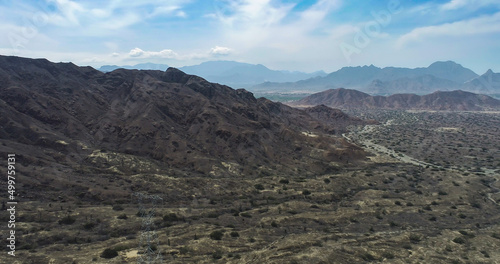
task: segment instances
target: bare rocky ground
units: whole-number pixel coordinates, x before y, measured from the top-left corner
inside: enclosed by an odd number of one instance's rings
[[[355,166],[333,164],[330,173],[302,176],[273,173],[250,177],[218,175],[216,171],[208,176],[174,176],[156,172],[154,162],[131,155],[105,151],[94,151],[88,154],[88,165],[79,167],[19,165],[19,182],[23,182],[17,230],[19,235],[15,261],[3,254],[0,263],[136,263],[142,228],[138,204],[132,193],[145,192],[158,195],[164,199],[158,206],[154,222],[159,244],[154,248],[162,254],[164,263],[457,263],[498,263],[500,259],[500,213],[498,187],[498,144],[499,115],[494,113],[378,112],[364,114],[383,124],[354,130],[344,136],[373,153],[363,163]],[[101,255],[106,248],[117,252],[117,257],[106,259]],[[44,185],[48,192],[35,194],[29,189]],[[237,164],[227,163],[226,167],[233,167],[237,171]],[[1,225],[2,235],[7,227]]]

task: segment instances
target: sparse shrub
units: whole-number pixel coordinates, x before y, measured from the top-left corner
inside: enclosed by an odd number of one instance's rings
[[[413,203],[412,202],[408,202],[407,201],[406,206],[413,206]]]
[[[466,231],[462,230],[461,230],[458,232],[464,236],[471,238],[473,238],[476,236],[472,233],[470,233]]]
[[[403,248],[408,250],[412,249],[412,248],[411,244],[407,243],[404,243],[402,246]]]
[[[114,250],[118,251],[118,252],[130,249],[131,248],[136,246],[133,244],[121,244],[119,245],[115,247],[114,246]]]
[[[302,194],[305,195],[309,195],[312,193],[310,191],[306,189],[307,190],[303,190]]]
[[[111,208],[116,211],[120,211],[124,210],[123,206],[119,204],[115,205]]]
[[[437,221],[437,218],[434,216],[433,216],[429,218],[429,221]]]
[[[325,184],[329,184],[331,182],[330,179],[326,178],[324,180]]]
[[[284,184],[289,184],[289,180],[287,179],[281,179],[279,182],[279,183]]]
[[[394,259],[395,257],[393,253],[389,252],[385,251],[387,252],[383,252],[382,255],[382,257],[388,259]]]
[[[452,240],[452,241],[458,244],[463,244],[467,241],[462,237],[457,237]]]
[[[265,213],[269,211],[269,209],[267,208],[262,208],[257,211],[262,214],[263,213]]]
[[[212,212],[208,214],[207,217],[210,218],[218,218],[219,214],[215,212]]]
[[[224,233],[222,231],[218,230],[216,231],[214,231],[209,235],[212,240],[221,240],[223,237]]]
[[[441,190],[437,193],[440,195],[447,195],[447,192]]]
[[[500,233],[494,233],[490,235],[492,236],[491,237],[495,238],[500,240]]]
[[[181,219],[174,213],[171,213],[167,214],[163,216],[163,220],[169,222],[179,221]]]
[[[191,250],[186,246],[184,246],[179,249],[179,253],[183,255],[185,255]]]
[[[395,201],[395,205],[401,206],[401,202],[399,201]]]
[[[88,222],[84,224],[83,227],[84,229],[89,230],[90,230],[95,227],[96,224],[93,222]]]
[[[123,219],[122,220],[128,219],[127,215],[126,214],[122,214],[116,217],[119,219]]]
[[[371,254],[367,252],[363,254],[362,253],[361,258],[364,260],[369,262],[377,260],[376,257]]]
[[[69,225],[73,224],[76,220],[75,218],[70,215],[67,215],[67,216],[59,220],[58,223],[61,225]]]
[[[234,231],[233,230],[230,234],[231,237],[239,237],[240,236],[238,232]]]
[[[264,190],[265,189],[263,185],[261,184],[255,184],[254,187],[258,190]]]
[[[240,213],[240,216],[248,218],[249,218],[253,217],[247,212],[242,212],[244,213]]]
[[[312,245],[316,247],[323,247],[323,243],[319,240],[318,240],[316,241],[312,244]]]
[[[272,221],[271,224],[271,226],[275,228],[279,226],[278,225],[275,221]]]
[[[410,234],[409,238],[410,242],[415,244],[421,241],[421,237],[417,234]]]
[[[106,249],[101,253],[100,257],[103,258],[110,259],[115,257],[118,256],[118,251],[114,249],[106,248],[108,249]]]
[[[212,253],[212,257],[215,259],[220,259],[224,256],[223,255],[221,251],[216,251]]]
[[[136,214],[137,217],[142,217],[147,213],[143,210],[139,210]]]

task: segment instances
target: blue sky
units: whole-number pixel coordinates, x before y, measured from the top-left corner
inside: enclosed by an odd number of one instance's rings
[[[42,0],[38,1],[2,0],[0,4],[0,54],[37,58],[43,57],[53,61],[71,61],[77,64],[98,67],[105,64],[129,65],[146,62],[162,63],[177,67],[196,64],[210,60],[230,60],[265,65],[273,69],[309,71],[323,70],[330,72],[345,66],[369,65],[373,64],[377,66],[424,67],[437,60],[453,60],[481,74],[490,68],[500,73],[500,0],[443,0],[439,1],[393,0],[309,0],[305,1],[287,0],[158,0],[112,1]]]

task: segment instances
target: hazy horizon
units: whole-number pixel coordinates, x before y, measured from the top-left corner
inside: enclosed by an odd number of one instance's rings
[[[381,68],[390,66],[411,68],[426,67],[436,61],[453,61],[482,75],[489,69],[500,73],[500,2],[494,1],[459,0],[443,1],[371,1],[367,2],[334,0],[303,1],[287,0],[219,0],[205,1],[187,0],[122,2],[113,0],[104,5],[96,1],[48,0],[39,2],[33,1],[5,1],[0,3],[1,23],[0,54],[36,58],[46,58],[54,62],[63,61],[98,68],[103,65],[131,65],[148,62],[165,64],[175,67],[194,65],[207,61],[226,60],[255,64],[262,64],[271,69],[310,72],[319,71],[332,72],[346,66],[374,65]]]

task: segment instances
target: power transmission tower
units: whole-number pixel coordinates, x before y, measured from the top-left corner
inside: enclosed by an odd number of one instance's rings
[[[140,264],[145,264],[143,263],[152,264],[163,263],[162,255],[159,249],[159,240],[155,230],[154,219],[156,209],[157,205],[162,203],[163,199],[157,195],[151,195],[140,193],[134,193],[134,196],[137,198],[139,207],[139,213],[142,219],[142,231],[139,244],[138,256],[137,263]]]

